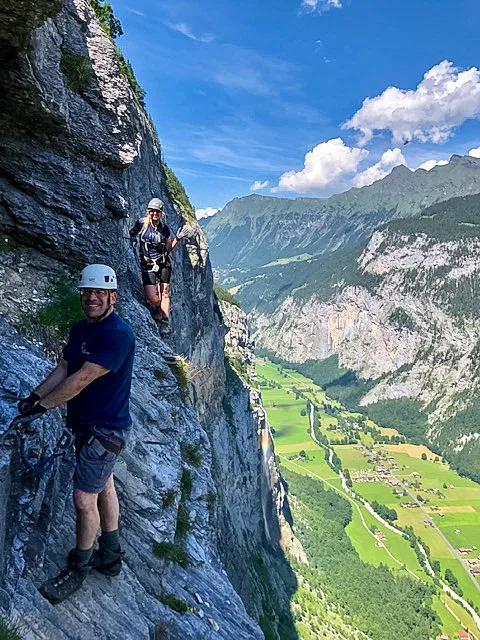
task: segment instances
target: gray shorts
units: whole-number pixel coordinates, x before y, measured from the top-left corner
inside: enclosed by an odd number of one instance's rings
[[[104,488],[113,471],[118,454],[107,450],[97,438],[94,438],[90,444],[83,439],[77,436],[76,447],[76,464],[74,476],[74,489],[89,493],[100,493]]]

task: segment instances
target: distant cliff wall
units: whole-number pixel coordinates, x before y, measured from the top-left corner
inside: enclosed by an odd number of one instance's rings
[[[466,445],[472,447],[479,443],[480,435],[470,424],[458,424],[455,432],[442,433],[446,420],[476,402],[480,388],[478,357],[480,330],[476,314],[471,315],[465,306],[475,299],[480,268],[480,240],[475,237],[445,240],[422,234],[413,235],[389,232],[388,228],[374,233],[359,260],[360,271],[377,277],[378,285],[371,288],[343,285],[339,272],[337,291],[328,301],[319,300],[314,294],[305,302],[293,295],[287,296],[273,312],[265,313],[254,309],[251,314],[257,341],[289,361],[303,362],[308,359],[320,360],[337,353],[340,366],[354,370],[362,379],[374,379],[375,385],[360,401],[366,405],[379,401],[406,397],[418,399],[428,411],[431,427],[429,438],[443,449],[459,453]]]

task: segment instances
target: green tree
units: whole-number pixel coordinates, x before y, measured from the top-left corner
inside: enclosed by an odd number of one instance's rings
[[[111,4],[104,0],[90,0],[92,8],[93,8],[96,15],[102,26],[113,41],[119,36],[123,35],[123,30],[119,19],[114,14]]]

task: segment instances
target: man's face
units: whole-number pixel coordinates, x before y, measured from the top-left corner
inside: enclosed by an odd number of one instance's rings
[[[107,311],[109,304],[109,291],[105,289],[81,289],[81,302],[83,310],[88,320],[96,320]],[[113,305],[116,303],[116,291],[110,291],[110,304]]]

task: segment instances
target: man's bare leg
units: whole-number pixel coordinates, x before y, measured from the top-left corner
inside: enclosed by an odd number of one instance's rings
[[[100,518],[102,533],[99,539],[99,549],[93,553],[91,564],[93,568],[109,576],[116,576],[120,573],[123,554],[121,550],[118,526],[119,526],[119,504],[112,474],[108,479],[104,488],[98,496],[98,507]]]
[[[114,486],[113,473],[109,478],[102,492],[98,494],[98,509],[100,518],[101,528],[103,533],[118,530],[119,512],[119,503],[117,494]]]
[[[87,493],[80,490],[76,489],[74,493],[74,502],[77,516],[76,525],[76,541],[78,549],[87,550],[93,547],[100,524],[100,518],[97,504],[98,494],[94,493]]]

